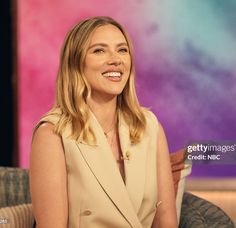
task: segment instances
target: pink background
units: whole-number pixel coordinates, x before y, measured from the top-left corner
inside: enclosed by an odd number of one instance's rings
[[[129,11],[132,7],[132,3],[124,7],[126,0],[111,2],[106,0],[100,1],[83,1],[69,0],[65,1],[61,0],[21,0],[18,4],[18,61],[19,83],[19,139],[20,165],[27,168],[29,164],[29,155],[32,129],[43,113],[49,110],[53,103],[54,95],[54,86],[59,59],[60,50],[65,34],[74,24],[80,20],[91,16],[104,15],[109,15],[115,18],[120,18],[121,22],[129,21],[126,17],[133,15],[133,21],[142,9],[142,4],[138,4],[134,3],[135,11]],[[106,12],[114,12],[112,14]]]

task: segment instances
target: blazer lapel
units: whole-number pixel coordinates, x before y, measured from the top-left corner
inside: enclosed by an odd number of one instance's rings
[[[125,173],[126,181],[125,179],[126,184],[126,188],[128,192],[130,198],[134,209],[137,215],[142,202],[144,191],[145,182],[146,168],[146,150],[143,143],[141,143],[141,142],[136,145],[132,145],[130,141],[129,130],[129,128],[122,115],[120,113],[119,122],[119,134],[121,147],[124,159]]]
[[[93,174],[97,180],[101,187],[106,193],[118,209],[123,216],[132,227],[139,228],[143,227],[138,219],[136,211],[134,205],[137,207],[136,203],[132,205],[131,201],[136,200],[141,196],[140,192],[130,199],[130,195],[134,193],[131,189],[132,183],[136,183],[140,177],[136,176],[134,181],[128,180],[129,189],[131,192],[126,189],[125,185],[121,176],[114,157],[106,138],[100,125],[93,114],[91,112],[90,124],[95,134],[97,141],[97,145],[93,146],[87,144],[83,141],[76,143],[85,161]],[[128,179],[133,178],[135,171],[131,171],[133,164],[128,169],[126,164],[125,166],[125,172],[127,168],[128,173]],[[123,137],[123,130],[119,131]],[[136,161],[135,163],[137,166],[139,162]],[[141,201],[139,198],[137,202]],[[133,187],[135,190],[135,185]],[[126,145],[126,142],[123,144]]]

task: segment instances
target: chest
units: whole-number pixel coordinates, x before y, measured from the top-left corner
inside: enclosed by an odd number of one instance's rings
[[[74,218],[80,213],[89,209],[96,218],[115,221],[113,217],[119,217],[124,219],[124,216],[137,217],[136,220],[141,221],[148,215],[154,214],[155,210],[155,205],[157,201],[156,162],[156,152],[155,143],[151,143],[148,139],[136,146],[126,146],[117,140],[117,146],[114,152],[106,141],[97,146],[92,146],[82,143],[78,143],[65,137],[63,141],[65,152],[66,163],[68,176],[68,189],[69,217]],[[122,170],[116,160],[116,155],[123,156],[122,165]],[[128,160],[126,154],[130,155]],[[119,227],[125,227],[124,224]]]

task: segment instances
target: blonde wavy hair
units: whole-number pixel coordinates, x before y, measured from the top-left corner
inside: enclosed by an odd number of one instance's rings
[[[96,143],[96,138],[93,131],[89,125],[89,108],[86,102],[86,100],[90,97],[91,91],[90,87],[83,73],[84,60],[90,39],[93,32],[97,27],[110,24],[116,26],[121,31],[125,38],[129,47],[131,58],[131,69],[129,78],[121,94],[118,95],[117,100],[117,109],[122,112],[125,120],[130,127],[130,138],[132,143],[137,144],[140,140],[146,126],[146,120],[144,114],[144,109],[140,106],[136,95],[135,86],[135,77],[133,59],[133,49],[129,37],[121,25],[113,19],[109,17],[94,17],[83,21],[82,21],[73,27],[66,36],[61,52],[60,62],[56,84],[56,95],[55,108],[60,110],[59,120],[55,125],[55,132],[61,134],[67,125],[70,124],[72,128],[72,138],[78,140],[82,137],[84,141],[90,144]]]

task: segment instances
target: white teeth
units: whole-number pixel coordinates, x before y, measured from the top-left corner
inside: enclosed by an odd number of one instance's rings
[[[120,77],[121,75],[121,73],[119,72],[107,72],[103,74],[103,76],[108,77]]]

